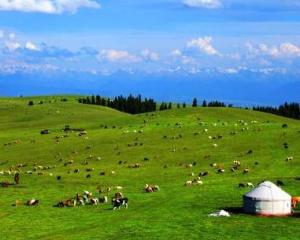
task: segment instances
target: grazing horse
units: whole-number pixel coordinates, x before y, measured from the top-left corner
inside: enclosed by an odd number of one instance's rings
[[[128,207],[128,198],[124,197],[126,198],[122,198],[116,199],[117,198],[112,199],[113,210],[117,210],[116,209],[120,210],[121,206],[125,206],[126,210]]]
[[[292,207],[295,208],[296,208],[297,205],[300,201],[300,197],[292,197]]]

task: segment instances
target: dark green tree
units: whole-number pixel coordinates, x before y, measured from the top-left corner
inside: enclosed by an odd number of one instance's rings
[[[197,105],[197,98],[194,98],[193,100],[192,107],[197,107],[198,103]]]

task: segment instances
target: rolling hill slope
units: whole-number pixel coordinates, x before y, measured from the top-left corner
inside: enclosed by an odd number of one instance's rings
[[[268,114],[240,109],[216,108],[186,108],[138,115],[134,116],[103,107],[77,104],[76,97],[69,97],[67,102],[61,101],[62,97],[52,97],[20,98],[0,98],[0,171],[14,170],[19,163],[27,166],[20,168],[21,174],[20,185],[1,188],[0,211],[2,225],[0,229],[1,239],[198,239],[247,239],[256,237],[260,239],[299,239],[300,218],[297,214],[288,218],[261,218],[240,213],[235,213],[229,218],[212,218],[207,215],[219,209],[237,208],[242,206],[242,195],[250,189],[238,188],[239,182],[250,182],[257,184],[265,179],[273,181],[282,180],[285,184],[284,189],[292,195],[300,195],[300,157],[300,122]],[[110,204],[61,209],[53,207],[58,201],[72,197],[77,193],[86,190],[93,192],[97,197],[97,189],[122,185],[124,195],[129,198],[129,210],[112,211]],[[208,176],[202,178],[203,186],[184,187],[184,183],[194,178],[203,171],[209,171]],[[34,207],[21,206],[17,207],[11,206],[18,200],[24,202],[30,198],[40,199],[40,206]],[[62,132],[65,125],[86,130],[88,135],[78,136],[78,132]],[[144,193],[143,188],[145,184],[158,184],[161,190],[155,193]],[[241,161],[241,169],[235,172],[230,171],[232,164],[235,160]],[[13,175],[2,174],[0,181],[13,181]],[[46,166],[50,169],[33,171],[36,166]],[[51,134],[45,135],[39,134],[42,129],[49,129]],[[218,167],[226,169],[224,174],[217,174]],[[127,167],[137,163],[142,167],[136,169]],[[289,156],[294,156],[293,162],[284,161]],[[113,189],[108,195],[110,199],[117,190]],[[28,106],[28,100],[34,100],[34,106]],[[248,174],[242,173],[245,168],[250,170]],[[211,163],[217,163],[217,168],[211,167]],[[288,124],[288,128],[282,128],[282,124]],[[74,169],[79,169],[80,173],[74,173]],[[61,176],[61,180],[57,181],[56,176]],[[284,148],[284,143],[288,143],[288,148]],[[95,169],[87,173],[87,168]],[[31,170],[34,174],[26,174]]]

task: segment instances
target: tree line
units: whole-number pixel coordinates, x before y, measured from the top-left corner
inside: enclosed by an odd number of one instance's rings
[[[127,96],[129,97],[119,96],[112,99],[102,97],[98,95],[95,96],[93,95],[85,97],[78,99],[78,102],[84,104],[100,105],[112,108],[128,113],[132,114],[136,114],[156,111],[157,110],[162,111],[171,109],[175,106],[178,108],[186,108],[187,104],[183,103],[172,104],[172,102],[161,102],[158,108],[157,107],[158,105],[153,99],[149,98],[142,99],[141,94],[136,97],[132,95]],[[207,102],[205,99],[200,106],[205,107],[227,107],[224,102],[216,101]],[[198,107],[198,102],[197,98],[193,98],[192,107]],[[232,104],[227,106],[232,107]]]
[[[84,104],[99,105],[108,107],[113,108],[120,111],[132,114],[136,114],[149,112],[156,111],[157,104],[153,99],[149,98],[142,99],[141,95],[136,96],[129,95],[128,97],[120,96],[116,97],[112,99],[108,98],[104,98],[98,95],[94,96],[95,95],[91,96],[88,96],[84,98],[80,98],[79,97],[78,102]]]
[[[219,101],[211,101],[209,102],[205,100],[204,99],[201,105],[203,107],[233,107],[233,105],[231,104],[227,105],[223,102]],[[197,98],[194,98],[192,103],[192,107],[198,107],[198,102]]]
[[[300,119],[300,107],[299,103],[293,103],[295,102],[289,103],[286,102],[278,107],[265,106],[261,106],[253,107],[254,112],[255,111],[259,111],[263,112],[270,113],[286,117],[296,119]]]

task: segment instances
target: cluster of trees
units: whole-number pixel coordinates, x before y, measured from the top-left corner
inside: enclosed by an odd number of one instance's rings
[[[207,102],[205,99],[202,103],[202,107],[227,107],[227,106],[224,102],[216,101]],[[192,103],[192,107],[198,107],[198,102],[197,98],[194,98]],[[232,107],[232,105],[228,105],[228,107]]]
[[[282,116],[296,119],[300,119],[300,107],[299,103],[285,103],[277,107],[267,107],[263,106],[253,107],[253,110],[258,111],[270,113]]]
[[[143,99],[139,94],[137,97],[130,95],[127,97],[120,96],[116,97],[113,99],[108,98],[104,98],[98,95],[96,96],[92,96],[84,98],[79,98],[78,101],[79,103],[86,104],[98,105],[105,106],[116,109],[120,111],[132,114],[136,114],[148,112],[156,111],[156,102],[152,99],[146,99],[148,98]]]
[[[171,102],[167,103],[166,102],[162,102],[159,108],[160,111],[171,109],[172,109],[173,105]],[[179,103],[177,103],[176,106],[178,109],[182,107],[182,108],[186,108],[186,103],[183,103],[182,105]]]

